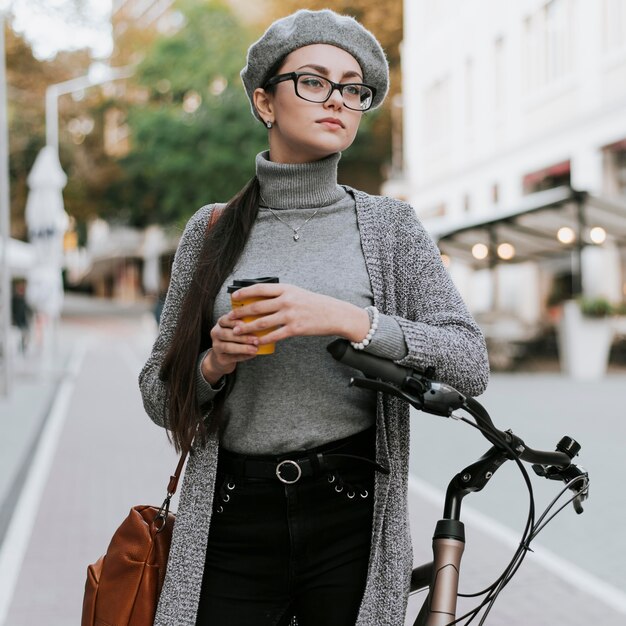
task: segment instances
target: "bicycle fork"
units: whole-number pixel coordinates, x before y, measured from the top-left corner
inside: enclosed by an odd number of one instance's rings
[[[428,585],[430,590],[419,614],[414,622],[414,626],[445,626],[455,621],[459,578],[460,564],[465,547],[464,524],[457,520],[443,519],[438,521],[433,538],[433,562],[412,571],[411,587],[418,589]]]

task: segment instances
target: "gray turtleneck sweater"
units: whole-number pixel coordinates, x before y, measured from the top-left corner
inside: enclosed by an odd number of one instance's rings
[[[260,153],[256,160],[256,171],[260,184],[262,206],[245,248],[234,270],[225,282],[215,302],[214,323],[231,309],[226,287],[235,279],[277,275],[282,283],[288,283],[364,307],[372,304],[373,297],[361,247],[354,199],[337,181],[338,153],[318,162],[303,164],[280,164],[269,161],[267,153]],[[298,449],[305,449],[354,434],[373,424],[375,417],[375,393],[348,387],[351,371],[332,359],[325,347],[334,337],[294,337],[279,342],[273,355],[262,355],[237,365],[236,383],[225,403],[226,426],[222,435],[222,445],[232,451],[251,454],[275,454]],[[397,361],[407,354],[402,330],[394,318],[381,314],[378,329],[367,351]],[[221,386],[213,388],[202,376],[199,366],[204,354],[198,360],[198,402],[205,402],[220,392]],[[299,232],[301,238],[295,242],[290,225],[296,228],[315,214]],[[282,223],[266,206],[283,219]]]

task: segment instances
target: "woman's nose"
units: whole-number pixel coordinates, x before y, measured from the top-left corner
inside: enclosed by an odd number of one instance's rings
[[[340,109],[343,105],[343,96],[338,87],[335,87],[331,93],[329,98],[325,103],[325,105],[329,105]]]

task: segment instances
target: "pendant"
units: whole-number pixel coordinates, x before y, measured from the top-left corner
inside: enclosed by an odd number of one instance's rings
[[[294,241],[298,241],[300,237],[299,233],[296,232],[293,236]]]

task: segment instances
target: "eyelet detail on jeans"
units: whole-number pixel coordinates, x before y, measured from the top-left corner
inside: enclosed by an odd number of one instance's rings
[[[215,495],[215,500],[214,509],[215,513],[224,513],[224,505],[229,502],[231,498],[231,494],[227,493],[227,490],[232,491],[234,490],[236,485],[232,476],[225,476],[222,481],[220,486]]]
[[[337,485],[335,486],[335,490],[337,493],[341,493],[343,490],[343,485]]]
[[[367,490],[364,490],[359,494],[361,498],[365,499],[367,498],[369,494]]]
[[[356,495],[354,491],[351,491],[346,494],[349,499],[353,499],[355,496]]]
[[[335,482],[336,478],[334,474],[330,474],[329,476],[328,474],[328,482],[332,484],[333,483]]]

